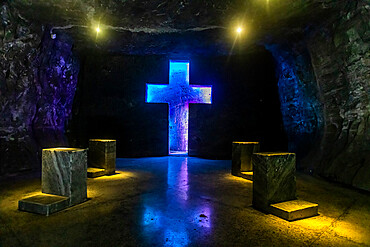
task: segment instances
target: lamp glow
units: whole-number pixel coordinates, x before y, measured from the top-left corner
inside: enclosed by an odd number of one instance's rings
[[[100,32],[100,28],[98,26],[96,29],[97,34],[98,33]]]
[[[239,26],[236,30],[236,31],[239,35],[242,31],[242,28],[240,27]]]

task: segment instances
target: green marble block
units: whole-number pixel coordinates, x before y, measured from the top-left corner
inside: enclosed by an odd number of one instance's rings
[[[241,172],[249,172],[253,171],[252,158],[252,154],[258,152],[259,152],[260,147],[258,142],[233,142],[232,145],[232,169],[231,173],[236,176],[242,176]]]
[[[296,180],[295,176],[296,166],[296,157],[294,153],[255,153],[252,157],[253,167],[254,165],[253,188],[253,205],[255,208],[265,212],[269,212],[269,205],[272,204],[296,199]]]
[[[82,202],[87,199],[87,149],[67,148],[51,148],[42,150],[42,192],[55,195],[69,197],[69,204],[74,205]]]
[[[116,157],[116,140],[98,139],[90,139],[89,142],[89,150],[88,159],[89,167],[91,167],[105,169],[105,173],[106,175],[110,175],[115,173]]]

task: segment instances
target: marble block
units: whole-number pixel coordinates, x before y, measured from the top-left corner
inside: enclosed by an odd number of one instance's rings
[[[69,197],[70,205],[81,203],[87,199],[87,149],[69,148],[51,148],[42,150],[42,192],[44,193]]]
[[[98,139],[90,139],[89,142],[89,150],[88,159],[89,167],[99,168],[101,169],[105,169],[105,173],[106,175],[110,175],[115,173],[116,151],[116,140]]]
[[[45,215],[47,216],[51,214],[64,209],[68,207],[69,205],[69,199],[68,197],[60,196],[45,194],[40,194],[38,195],[26,198],[23,199],[18,202],[18,210],[34,213]]]
[[[296,166],[296,157],[294,153],[255,153],[252,157],[254,169],[253,174],[253,206],[258,209],[265,212],[269,212],[269,205],[272,204],[296,199],[296,180],[295,176]]]
[[[232,145],[232,169],[231,173],[236,176],[241,176],[241,172],[249,172],[253,170],[252,161],[252,154],[258,152],[260,147],[258,142],[233,142]]]
[[[275,215],[286,220],[291,221],[310,217],[318,215],[318,204],[305,201],[301,200],[291,200],[293,201],[288,201],[270,205],[270,212]]]

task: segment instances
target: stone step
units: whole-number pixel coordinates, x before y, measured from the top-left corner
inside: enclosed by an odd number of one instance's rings
[[[26,198],[23,199],[18,202],[18,210],[34,213],[45,215],[47,216],[51,214],[64,209],[70,206],[70,202],[69,197],[60,196],[42,193],[38,195]]]
[[[301,200],[290,200],[292,201],[280,202],[282,203],[271,204],[269,209],[270,213],[275,215],[286,220],[291,221],[310,217],[318,215],[318,204],[305,201]]]
[[[241,177],[247,179],[248,180],[252,180],[253,182],[253,172],[251,171],[249,172],[241,172]]]
[[[106,175],[106,173],[105,169],[98,168],[88,167],[87,170],[87,177],[90,178],[94,178]]]

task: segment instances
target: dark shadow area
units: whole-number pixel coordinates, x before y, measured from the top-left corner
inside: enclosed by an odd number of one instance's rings
[[[117,157],[167,156],[168,148],[168,108],[166,104],[151,104],[145,103],[145,95],[146,83],[168,84],[169,59],[174,57],[156,55],[148,56],[132,56],[102,53],[95,50],[84,51],[80,56],[81,66],[78,86],[73,108],[73,116],[69,126],[68,134],[70,145],[86,147],[89,138],[112,138],[117,140]],[[231,141],[261,141],[261,151],[282,151],[287,149],[287,139],[283,129],[279,98],[273,58],[270,53],[261,47],[254,47],[252,51],[241,55],[205,57],[187,57],[190,61],[190,84],[197,85],[213,85],[213,101],[212,105],[198,104],[191,104],[189,118],[189,155],[208,158],[227,159],[231,157]]]

